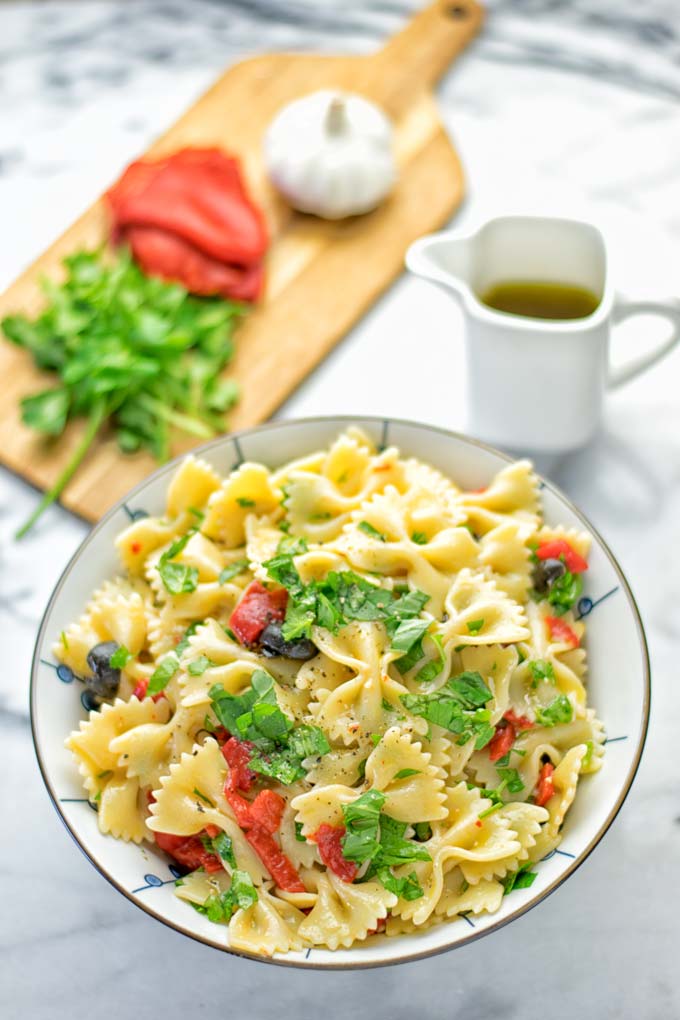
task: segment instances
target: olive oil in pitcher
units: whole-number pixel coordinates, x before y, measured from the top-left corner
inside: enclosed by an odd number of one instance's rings
[[[481,302],[489,308],[512,315],[550,320],[566,320],[581,319],[593,314],[601,301],[592,291],[580,286],[549,281],[531,281],[507,280],[495,283],[478,296]]]

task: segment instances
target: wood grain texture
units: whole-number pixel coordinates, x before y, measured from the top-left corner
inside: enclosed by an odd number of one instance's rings
[[[243,397],[229,420],[233,428],[245,428],[267,419],[401,272],[405,250],[415,238],[444,224],[462,200],[465,185],[459,160],[440,123],[430,88],[481,27],[483,13],[475,0],[434,3],[417,14],[382,50],[366,58],[283,54],[262,55],[233,66],[148,151],[157,155],[188,145],[218,145],[241,157],[252,195],[265,211],[272,235],[265,298],[237,332],[237,355],[229,371],[241,384]],[[399,180],[389,199],[372,214],[332,223],[292,212],[267,182],[261,157],[262,136],[269,122],[283,104],[318,88],[341,88],[361,93],[382,105],[394,121]],[[55,481],[82,434],[82,422],[73,422],[59,440],[47,443],[21,424],[18,408],[20,397],[51,384],[51,376],[36,371],[28,354],[4,341],[0,345],[0,378],[6,380],[0,410],[0,460],[41,489]],[[122,456],[111,437],[100,437],[61,498],[64,506],[92,522],[156,466],[150,455]],[[34,315],[41,307],[40,276],[59,276],[61,259],[76,249],[96,247],[106,240],[108,223],[104,204],[101,199],[88,210],[0,296],[0,316],[21,310]],[[172,451],[178,454],[196,443],[178,435]]]

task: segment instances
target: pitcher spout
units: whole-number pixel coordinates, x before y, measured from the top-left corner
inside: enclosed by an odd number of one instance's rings
[[[460,296],[463,288],[470,286],[473,266],[473,247],[472,238],[462,237],[458,234],[441,233],[420,238],[408,248],[405,259],[407,268],[416,275],[435,283]]]

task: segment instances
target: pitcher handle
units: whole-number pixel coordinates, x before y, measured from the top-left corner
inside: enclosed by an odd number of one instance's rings
[[[671,325],[670,335],[654,349],[616,369],[610,367],[607,387],[613,390],[626,383],[659,361],[674,348],[680,339],[680,303],[672,300],[664,301],[647,300],[641,301],[627,301],[623,299],[617,299],[612,310],[612,322],[616,325],[636,315],[655,315],[667,319]]]

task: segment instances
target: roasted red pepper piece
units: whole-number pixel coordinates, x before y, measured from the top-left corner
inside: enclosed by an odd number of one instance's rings
[[[107,194],[118,229],[135,225],[154,226],[184,239],[207,255],[222,262],[251,265],[261,260],[267,249],[267,230],[261,213],[250,199],[242,179],[238,161],[216,148],[185,148],[159,160],[142,160],[133,162]]]
[[[253,302],[261,296],[264,279],[264,272],[262,264],[243,266],[221,262],[208,256],[182,238],[156,227],[142,226],[132,226],[125,229],[124,238],[129,244],[135,260],[148,275],[158,276],[167,280],[178,281],[191,293],[204,296],[216,295],[237,300]]]
[[[155,832],[154,837],[157,845],[181,864],[192,871],[202,867],[208,872],[216,872],[222,870],[222,865],[218,856],[205,849],[199,835],[181,836],[159,832]]]
[[[506,755],[511,749],[514,743],[516,735],[514,726],[511,721],[503,720],[497,725],[495,734],[488,746],[490,762],[495,762]]]
[[[249,807],[252,820],[272,835],[279,829],[285,806],[285,800],[273,790],[263,789],[256,797]]]
[[[107,194],[113,218],[113,239],[130,243],[133,254],[145,272],[177,280],[196,294],[214,294],[245,300],[254,300],[261,292],[263,277],[262,263],[268,243],[265,221],[260,211],[250,198],[243,181],[238,160],[215,148],[186,148],[158,160],[142,160],[132,163]]]
[[[284,588],[269,590],[258,581],[253,581],[246,589],[241,599],[231,615],[229,624],[241,644],[252,645],[257,641],[269,622],[283,620],[285,616],[288,594]]]
[[[545,621],[549,631],[551,639],[560,642],[568,644],[575,648],[579,646],[580,640],[578,636],[570,626],[562,619],[558,617],[546,616]]]
[[[136,697],[141,701],[146,697],[150,678],[144,677],[139,680],[134,690],[132,696]],[[156,703],[160,700],[165,697],[165,693],[162,691],[156,694],[151,696],[153,701]]]
[[[255,824],[245,832],[246,838],[258,855],[276,883],[282,889],[289,892],[303,892],[307,891],[294,866],[275,841],[272,835],[259,825]]]
[[[229,789],[228,784],[225,784],[224,792],[225,798],[230,805],[240,828],[247,830],[253,823],[250,811],[250,802],[244,798],[241,794],[233,790]]]
[[[562,558],[567,569],[574,574],[585,572],[588,568],[588,563],[565,539],[555,539],[541,543],[537,549],[535,555],[541,560]]]
[[[249,790],[256,778],[256,774],[248,768],[251,753],[254,745],[248,741],[239,741],[231,736],[222,747],[222,753],[229,766],[229,772],[226,782],[226,787],[230,790],[242,790],[246,792]]]
[[[310,838],[313,842],[317,843],[319,854],[323,863],[344,882],[351,883],[355,880],[358,870],[356,863],[345,859],[342,853],[341,841],[346,831],[344,826],[330,826],[324,822]]]
[[[534,800],[536,805],[543,806],[551,799],[555,792],[553,779],[554,767],[549,761],[543,765],[540,771]]]
[[[518,731],[530,729],[534,726],[534,722],[527,716],[517,716],[512,708],[505,712],[503,718],[511,724]]]

